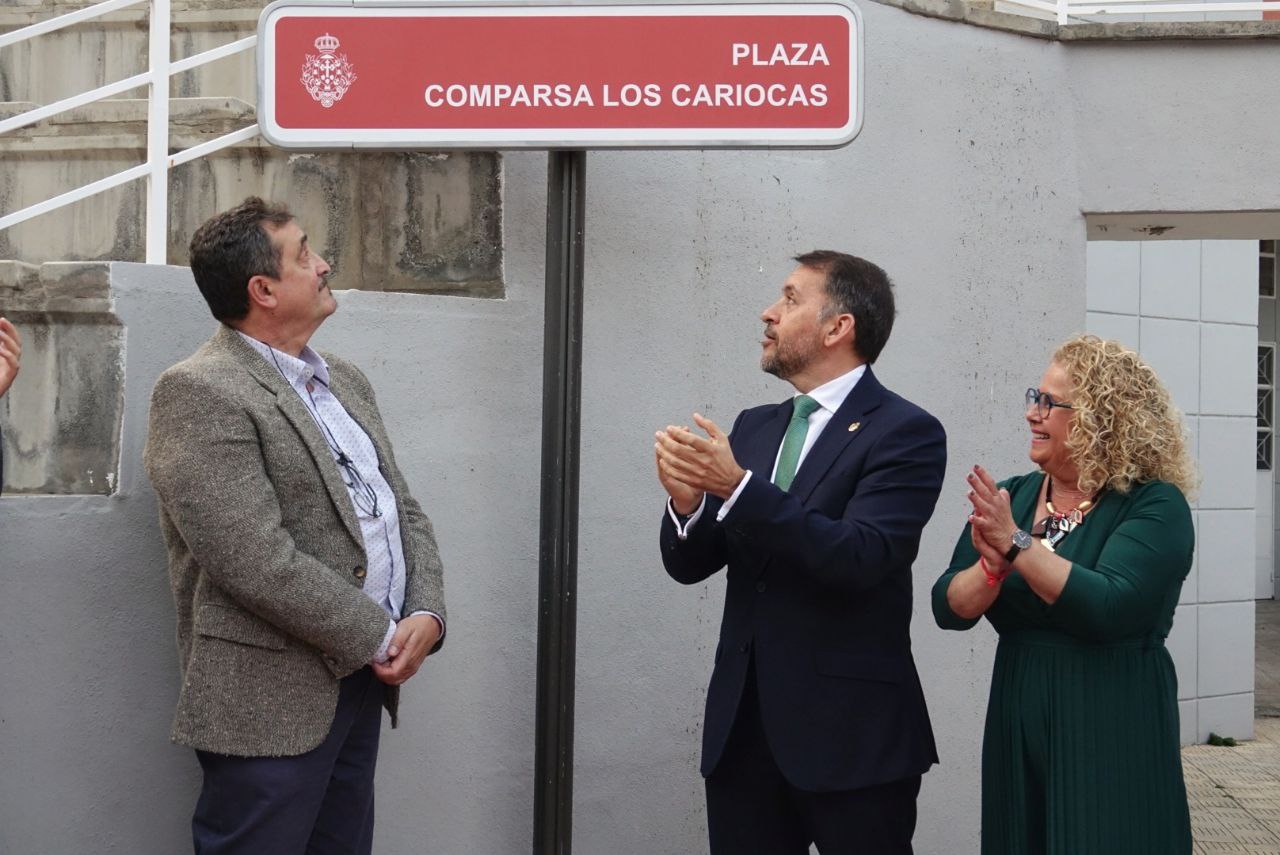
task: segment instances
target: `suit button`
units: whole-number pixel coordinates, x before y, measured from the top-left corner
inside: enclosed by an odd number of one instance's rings
[[[762,580],[757,583],[756,588],[757,592],[763,593],[767,590],[767,586],[766,582]]]
[[[364,579],[367,574],[366,568],[362,566],[356,566],[352,572],[355,578],[360,579]]]
[[[743,642],[739,647],[739,652],[743,654],[747,653],[749,649],[749,643]]]

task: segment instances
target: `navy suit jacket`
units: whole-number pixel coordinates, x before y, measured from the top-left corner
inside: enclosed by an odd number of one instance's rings
[[[911,650],[909,628],[913,609],[911,569],[923,528],[932,514],[944,479],[946,436],[938,419],[882,386],[869,367],[804,458],[788,493],[769,482],[774,462],[793,409],[792,401],[749,409],[739,414],[729,438],[736,460],[753,475],[722,523],[715,520],[724,500],[708,495],[702,515],[683,541],[668,514],[662,515],[661,548],[666,571],[680,583],[697,584],[727,565],[727,591],[715,664],[707,695],[701,772],[710,776],[722,755],[742,694],[750,660],[754,657],[762,723],[776,762],[791,785],[814,792],[855,789],[921,774],[938,761],[934,740]]]

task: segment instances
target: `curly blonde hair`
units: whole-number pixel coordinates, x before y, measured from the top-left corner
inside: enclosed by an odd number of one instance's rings
[[[1051,358],[1065,370],[1073,386],[1071,424],[1066,446],[1079,472],[1078,487],[1090,493],[1106,488],[1125,494],[1134,483],[1155,480],[1170,482],[1190,499],[1199,485],[1197,466],[1190,453],[1182,416],[1155,371],[1134,352],[1115,341],[1103,340],[1093,335],[1078,335],[1061,344]]]

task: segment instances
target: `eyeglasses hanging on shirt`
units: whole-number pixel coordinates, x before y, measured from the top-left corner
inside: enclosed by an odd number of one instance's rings
[[[396,524],[395,505],[386,512],[380,505],[377,490],[360,472],[354,460],[339,444],[334,433],[321,414],[321,409],[315,397],[313,382],[319,382],[332,397],[328,383],[313,374],[310,380],[304,383],[306,399],[299,394],[299,399],[321,431],[324,440],[339,467],[342,478],[359,517],[378,520],[386,557],[389,563],[388,572],[389,578],[393,578],[398,569],[392,544],[391,525]],[[276,356],[274,347],[268,352],[276,368],[289,385],[297,391]],[[362,535],[366,537],[364,545],[369,550],[368,535],[361,522]],[[372,450],[376,456],[376,447]]]
[[[380,519],[382,515],[376,491],[361,474],[354,462],[339,445],[333,433],[320,414],[318,405],[314,398],[312,382],[308,381],[305,386],[310,405],[305,408],[321,430],[324,438],[343,474],[343,479],[357,510],[364,515]],[[281,375],[288,381],[288,377],[272,352],[272,359]],[[328,384],[316,376],[311,379],[328,388]]]

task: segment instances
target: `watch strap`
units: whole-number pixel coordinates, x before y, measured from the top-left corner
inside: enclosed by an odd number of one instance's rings
[[[1019,554],[1032,545],[1031,536],[1026,532],[1020,529],[1016,529],[1011,537],[1012,543],[1011,547],[1005,554],[1003,559],[1007,562],[1012,563]]]

